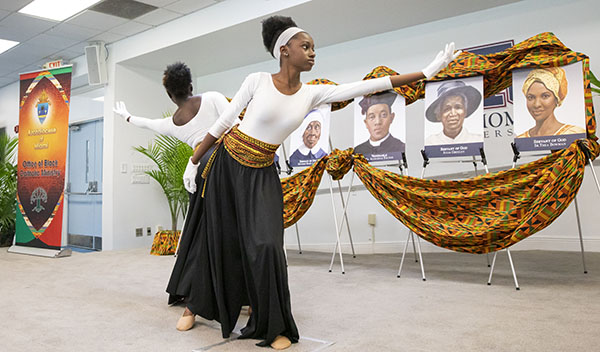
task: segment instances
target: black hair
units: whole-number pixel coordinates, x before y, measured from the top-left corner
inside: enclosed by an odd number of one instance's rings
[[[192,83],[191,71],[187,65],[181,62],[175,62],[174,64],[168,65],[164,72],[163,81],[163,85],[170,94],[176,98],[183,98],[188,96],[190,92],[190,88],[189,88]]]
[[[262,31],[263,43],[267,51],[272,54],[273,49],[276,41],[280,34],[287,29],[291,27],[297,27],[296,23],[290,17],[275,15],[277,16],[272,16],[262,21]]]

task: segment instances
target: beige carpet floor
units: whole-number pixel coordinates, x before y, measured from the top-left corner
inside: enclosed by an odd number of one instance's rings
[[[505,252],[499,254],[493,285],[486,286],[488,270],[485,257],[458,253],[424,253],[427,281],[421,281],[419,265],[412,260],[406,261],[402,278],[396,278],[400,255],[380,255],[346,256],[346,275],[339,274],[339,264],[332,273],[328,272],[330,254],[289,251],[289,272],[293,312],[302,337],[289,351],[600,351],[600,253],[586,253],[589,274],[583,274],[580,254],[575,252],[514,251],[513,255],[521,290],[516,292]],[[263,351],[250,340],[222,339],[218,324],[197,318],[195,328],[186,332],[175,331],[175,324],[182,311],[182,307],[168,307],[164,290],[175,258],[150,256],[147,249],[90,253],[75,253],[69,258],[52,259],[7,253],[4,247],[0,251],[0,351]],[[237,330],[242,326],[248,316],[242,312]]]

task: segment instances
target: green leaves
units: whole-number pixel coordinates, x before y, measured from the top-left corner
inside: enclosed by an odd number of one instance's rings
[[[18,140],[16,137],[9,137],[5,133],[0,136],[0,244],[5,241],[5,237],[12,237],[14,233],[16,217],[16,205],[17,173],[17,167],[15,163],[15,156]]]
[[[589,71],[590,75],[590,79],[591,87],[592,92],[599,93],[600,93],[600,82],[595,76],[591,70]]]
[[[171,213],[172,225],[172,230],[176,232],[177,222],[177,218],[180,213],[185,217],[189,201],[188,194],[183,184],[183,176],[188,160],[193,154],[192,148],[186,144],[173,137],[162,135],[157,135],[156,139],[145,148],[141,146],[133,148],[148,157],[157,165],[158,169],[145,172],[151,177],[160,185],[167,199]]]

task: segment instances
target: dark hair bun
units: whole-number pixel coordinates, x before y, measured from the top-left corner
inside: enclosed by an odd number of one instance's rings
[[[268,52],[272,53],[275,42],[281,33],[287,29],[291,27],[297,27],[296,23],[293,21],[291,17],[281,16],[275,15],[277,16],[272,16],[262,21],[262,32],[263,42]]]
[[[188,66],[181,62],[177,62],[168,66],[164,72],[163,81],[163,85],[168,92],[174,97],[179,98],[186,97],[190,92],[189,88],[192,82],[191,72]]]

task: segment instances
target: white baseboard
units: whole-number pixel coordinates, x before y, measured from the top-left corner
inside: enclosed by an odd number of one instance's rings
[[[561,251],[581,251],[580,244],[578,237],[545,237],[535,235],[512,246],[510,250],[538,250]],[[356,243],[354,243],[354,249],[356,254],[377,254],[400,253],[404,250],[405,241],[398,241],[396,242]],[[331,253],[334,249],[335,243],[319,244],[305,244],[301,242],[302,251],[310,251]],[[583,244],[586,252],[600,252],[600,238],[584,239]],[[448,252],[449,250],[436,246],[423,240],[420,241],[422,252]],[[352,250],[349,243],[342,243],[342,250],[344,254],[351,254]],[[298,244],[286,244],[287,250],[291,251],[298,250]],[[413,249],[412,244],[410,242],[406,253],[412,253]]]

